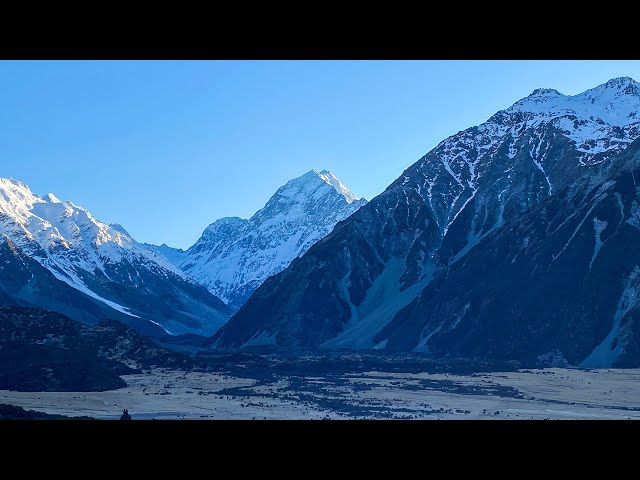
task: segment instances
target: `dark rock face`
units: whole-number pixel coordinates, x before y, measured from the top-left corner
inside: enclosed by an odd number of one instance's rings
[[[624,152],[640,134],[640,92],[632,79],[618,79],[574,97],[566,97],[553,90],[539,90],[481,124],[448,138],[408,169],[380,195],[343,222],[282,273],[270,278],[210,341],[214,348],[235,348],[266,344],[287,348],[373,348],[400,351],[426,351],[434,354],[522,359],[530,363],[560,360],[559,353],[570,364],[607,365],[611,357],[588,356],[611,330],[613,317],[621,315],[620,326],[627,325],[635,284],[634,259],[625,268],[604,262],[608,255],[626,256],[634,251],[617,242],[633,242],[632,210],[636,191],[627,187],[619,165],[632,160],[636,147]],[[623,365],[634,347],[629,343],[613,361]],[[636,328],[632,322],[625,331]],[[597,244],[598,252],[591,262]]]
[[[640,143],[636,142],[620,160],[628,160],[622,168],[614,170],[609,178],[594,186],[588,173],[583,180],[563,189],[525,214],[506,224],[440,275],[377,336],[386,339],[387,350],[416,350],[441,355],[500,358],[518,358],[532,365],[549,361],[549,354],[572,365],[589,367],[640,366],[637,323],[640,280],[640,224],[637,219],[640,182],[636,187],[635,178],[640,179]]]
[[[189,357],[166,350],[135,331],[116,321],[104,322],[91,326],[84,325],[58,313],[35,308],[11,307],[0,307],[0,388],[23,391],[102,391],[120,388],[127,385],[118,375],[134,373],[136,369],[157,366],[176,368],[190,368],[192,363]]]

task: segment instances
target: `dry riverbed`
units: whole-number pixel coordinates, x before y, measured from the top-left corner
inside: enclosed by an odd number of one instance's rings
[[[212,373],[185,372],[157,369],[141,374],[123,376],[129,386],[118,390],[103,392],[26,392],[0,391],[0,402],[53,414],[76,416],[84,415],[102,419],[116,419],[126,407],[135,419],[308,419],[385,418],[454,419],[640,419],[640,370],[583,370],[551,369],[469,374],[423,373],[416,374],[371,372],[312,377],[284,376],[267,380],[259,380]]]

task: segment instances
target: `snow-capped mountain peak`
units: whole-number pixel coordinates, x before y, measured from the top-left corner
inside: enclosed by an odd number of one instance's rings
[[[594,90],[600,88],[615,89],[620,90],[627,94],[631,94],[640,95],[640,83],[634,79],[627,76],[624,76],[611,79],[600,86],[594,88]]]
[[[28,188],[24,183],[19,180],[11,178],[0,178],[0,184],[3,184],[7,186],[11,186],[13,188],[27,189],[28,191]]]
[[[48,194],[43,197],[43,198],[46,202],[53,203],[61,203],[61,201],[52,193],[48,193]]]
[[[146,294],[141,290],[148,289],[150,294],[156,286],[168,289],[175,288],[185,300],[190,295],[184,292],[197,284],[163,256],[148,249],[131,238],[124,228],[118,224],[108,225],[98,220],[87,210],[68,201],[62,203],[52,192],[42,197],[33,193],[25,183],[11,179],[0,178],[0,235],[9,239],[27,255],[51,272],[54,277],[95,300],[131,317],[140,318],[123,300],[131,300],[128,293],[119,298],[129,288],[141,289],[140,295]],[[193,326],[187,326],[175,323],[164,330],[181,333],[188,331],[212,332],[215,326],[202,324],[190,319]],[[140,313],[148,313],[142,304],[134,301]],[[220,304],[221,308],[226,318],[226,309]],[[220,301],[212,297],[212,303]]]
[[[36,203],[45,201],[33,194],[25,184],[17,180],[6,178],[0,178],[0,213],[10,217],[14,217],[20,223],[24,223],[31,207]]]
[[[323,170],[319,172],[312,170],[315,174],[319,176],[322,180],[333,187],[337,193],[341,194],[345,199],[347,203],[351,203],[354,201],[360,200],[360,197],[355,196],[345,185],[341,183],[335,175],[331,172],[327,170]]]
[[[41,253],[56,251],[61,248],[65,251],[72,252],[76,257],[76,265],[91,271],[95,268],[103,270],[104,262],[119,261],[123,255],[121,249],[134,251],[150,260],[159,261],[163,267],[180,276],[185,275],[161,257],[156,258],[145,249],[140,247],[119,224],[108,225],[94,218],[91,213],[84,208],[67,201],[62,203],[54,194],[50,193],[42,197],[34,193],[22,182],[10,179],[0,179],[0,215],[0,230],[12,237],[18,236],[17,244],[28,250],[42,249]],[[53,257],[49,256],[41,258],[43,262],[54,262]],[[64,255],[58,261],[66,262]],[[68,276],[63,274],[64,280],[68,281]]]
[[[289,181],[282,187],[278,190],[277,195],[289,198],[294,198],[299,195],[303,195],[298,199],[303,202],[306,201],[308,193],[316,190],[325,185],[331,186],[338,194],[342,195],[348,204],[361,199],[355,195],[331,172],[327,170],[318,171],[313,169],[298,177]],[[328,188],[318,191],[317,195],[321,195],[327,192]]]
[[[518,101],[503,112],[512,113],[519,112],[531,114],[539,120],[568,115],[574,115],[580,119],[600,121],[605,124],[622,127],[640,121],[640,84],[629,77],[620,77],[576,95],[571,96],[563,94],[554,89],[542,88],[536,89],[528,96]]]
[[[225,230],[234,230],[238,228],[238,227],[247,223],[247,220],[239,217],[224,217],[217,220],[208,226],[205,230],[204,234],[211,235],[218,235],[221,231]]]
[[[109,226],[118,232],[128,237],[132,237],[131,236],[125,228],[121,225],[117,223],[111,223],[113,224],[109,224]]]
[[[456,160],[475,150],[478,156],[491,155],[506,148],[508,157],[513,158],[524,146],[517,143],[523,132],[529,132],[532,137],[529,147],[540,166],[544,171],[544,147],[550,138],[543,139],[544,132],[552,136],[559,134],[573,142],[580,155],[577,160],[581,166],[591,165],[603,162],[619,152],[640,135],[640,84],[631,78],[620,77],[576,95],[565,95],[551,88],[540,88],[503,110],[499,111],[482,124],[463,131],[444,140],[435,148],[441,151],[446,164],[456,178],[461,176],[453,165],[459,165],[469,170],[470,181],[474,186],[478,170],[467,161],[460,162]]]
[[[206,228],[199,240],[185,252],[164,246],[151,248],[164,256],[182,269],[186,274],[204,285],[233,309],[239,308],[259,285],[268,277],[283,270],[292,260],[301,255],[313,244],[328,234],[336,223],[350,215],[367,202],[355,195],[328,170],[311,170],[298,177],[290,180],[276,191],[266,204],[248,220],[235,217],[228,217],[217,220]]]
[[[528,96],[531,97],[544,97],[563,96],[562,94],[555,89],[547,88],[537,88]]]

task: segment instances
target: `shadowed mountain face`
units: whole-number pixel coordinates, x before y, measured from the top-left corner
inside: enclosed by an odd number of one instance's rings
[[[582,178],[557,192],[539,205],[514,219],[488,237],[462,259],[441,272],[429,285],[378,334],[375,340],[385,341],[386,349],[393,351],[420,351],[442,355],[491,358],[517,358],[533,365],[600,367],[635,367],[640,365],[640,318],[638,309],[640,305],[640,139],[612,166],[624,162],[622,168],[613,168],[609,177],[595,184],[589,169]]]
[[[565,96],[554,90],[539,90],[483,123],[446,139],[407,170],[380,195],[343,222],[282,273],[268,279],[212,340],[214,348],[233,348],[267,344],[289,348],[371,348],[485,356],[512,356],[530,361],[556,361],[583,362],[612,328],[612,311],[602,312],[602,318],[583,320],[592,311],[586,307],[570,315],[563,309],[574,293],[553,290],[555,269],[570,259],[575,241],[587,241],[584,229],[591,228],[589,262],[596,273],[603,250],[590,260],[595,248],[610,235],[622,208],[628,221],[635,193],[624,196],[622,191],[592,209],[588,199],[610,182],[623,188],[616,169],[632,157],[623,153],[640,134],[640,86],[630,78],[619,78],[576,96]],[[494,268],[506,253],[495,246],[498,237],[504,247],[528,242],[528,249],[564,250],[548,269],[513,262],[521,268],[499,275],[492,281],[519,286],[516,292],[534,302],[547,303],[536,323],[520,315],[512,290],[503,296],[489,289]],[[539,208],[555,205],[554,218],[562,227],[553,237],[517,229],[510,238],[506,232],[533,217],[542,218]],[[543,325],[568,333],[584,327],[586,334],[571,340],[582,345],[569,348],[567,342],[554,343],[547,329],[533,349],[521,350],[530,337],[525,331]],[[628,271],[600,271],[591,287],[602,289],[604,282],[631,286],[633,267]],[[607,298],[588,305],[593,309],[621,303],[621,288],[608,291]],[[510,324],[511,348],[497,342],[498,331]],[[475,320],[479,305],[489,304],[494,294],[498,298],[486,312],[486,321]],[[575,236],[578,206],[586,217]],[[461,289],[475,299],[458,305]],[[496,257],[482,269],[478,259],[491,258],[491,251]],[[598,209],[615,206],[607,216]],[[592,362],[606,365],[612,358],[596,360]],[[594,293],[587,285],[584,296]],[[445,336],[447,329],[460,332]]]
[[[337,222],[349,216],[367,202],[353,195],[331,172],[313,170],[288,182],[277,191],[262,209],[257,212],[248,220],[235,217],[222,218],[210,225],[196,243],[186,251],[171,248],[165,245],[159,247],[148,245],[150,249],[163,255],[186,274],[207,287],[213,293],[225,301],[232,310],[236,311],[267,278],[285,269],[293,259],[303,254],[309,247],[329,233]]]
[[[165,349],[119,322],[109,321],[90,326],[84,325],[61,314],[36,308],[0,307],[0,388],[23,391],[100,391],[120,388],[127,385],[118,375],[134,373],[136,368],[147,368],[154,366],[173,368],[191,368],[194,362],[188,357]]]
[[[211,334],[228,319],[230,312],[226,305],[203,287],[187,277],[162,257],[139,244],[119,225],[107,225],[94,218],[88,211],[69,202],[61,202],[51,194],[41,197],[32,193],[26,185],[14,180],[0,179],[0,254],[6,260],[0,264],[0,301],[6,304],[14,303],[39,306],[59,311],[82,321],[94,322],[106,318],[120,319],[146,333],[159,335],[182,333]]]
[[[161,336],[165,334],[163,329],[154,324],[112,309],[105,304],[75,289],[66,283],[58,279],[38,262],[25,254],[18,246],[8,238],[0,243],[0,306],[12,306],[39,307],[62,313],[79,321],[90,324],[94,324],[104,319],[113,318],[121,321],[148,335],[155,336]]]

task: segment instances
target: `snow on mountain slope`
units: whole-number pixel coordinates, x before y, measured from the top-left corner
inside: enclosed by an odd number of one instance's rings
[[[623,152],[632,141],[640,137],[640,84],[629,78],[618,78],[576,96],[567,96],[551,89],[540,89],[506,109],[498,112],[481,125],[469,128],[444,140],[410,167],[380,195],[360,209],[281,273],[269,279],[214,337],[213,345],[220,348],[241,347],[251,338],[262,335],[274,338],[277,345],[291,347],[383,348],[388,340],[379,333],[435,278],[463,259],[470,251],[511,219],[536,205],[588,172],[588,181],[597,186],[606,177],[608,160]],[[403,332],[397,331],[393,335],[396,348],[401,349]],[[377,291],[384,292],[386,300],[381,303],[374,298]],[[389,279],[389,285],[382,285],[380,279]],[[406,349],[415,347],[406,341]]]
[[[144,259],[158,264],[163,268],[177,275],[184,277],[183,273],[163,257],[152,252],[135,242],[119,224],[107,225],[97,220],[86,210],[69,202],[61,202],[51,193],[43,197],[33,194],[26,185],[16,180],[0,178],[0,219],[3,233],[25,239],[20,246],[28,249],[32,241],[36,242],[41,249],[57,252],[61,246],[68,254],[61,255],[54,253],[47,259],[53,263],[59,263],[68,266],[74,265],[89,271],[97,268],[104,272],[104,262],[116,262],[122,259],[123,255],[138,255]]]
[[[640,135],[640,85],[631,78],[624,77],[613,80],[575,96],[565,96],[553,89],[539,89],[510,107],[495,114],[487,122],[463,131],[444,140],[436,148],[407,170],[401,178],[402,184],[414,188],[433,209],[444,235],[452,223],[474,197],[480,185],[487,176],[499,183],[501,189],[496,189],[496,195],[508,195],[513,185],[522,182],[521,160],[524,156],[536,170],[530,183],[535,183],[536,190],[527,191],[525,202],[531,202],[533,195],[536,202],[553,191],[554,183],[561,184],[577,176],[582,166],[601,163],[623,149]],[[549,148],[568,141],[572,160],[558,162],[560,152]]]
[[[332,186],[333,186],[337,193],[341,194],[345,199],[347,203],[351,203],[354,201],[360,200],[360,197],[357,197],[344,186],[331,172],[326,170],[319,171],[317,174],[323,181]]]
[[[212,295],[208,298],[197,285],[163,256],[151,251],[138,243],[119,225],[110,226],[96,219],[85,209],[70,202],[61,202],[52,193],[42,197],[35,194],[23,183],[13,179],[0,179],[0,235],[11,240],[27,255],[37,261],[63,282],[119,312],[159,324],[172,333],[196,332],[211,333],[228,317],[228,309]],[[173,290],[172,308],[159,314],[144,299],[145,294],[152,295],[159,290],[166,291]],[[133,294],[133,290],[138,291],[138,298]],[[203,300],[203,305],[193,306]]]
[[[506,123],[511,134],[524,127],[529,128],[547,122],[554,122],[568,138],[575,142],[577,151],[582,153],[578,158],[582,163],[587,164],[602,161],[623,148],[638,136],[638,127],[640,120],[640,84],[627,76],[610,80],[604,84],[574,96],[565,96],[553,89],[537,89],[529,96],[517,102],[495,118],[497,124],[507,116],[511,118]],[[608,152],[608,155],[596,155]]]
[[[249,220],[233,217],[219,219],[208,227],[198,241],[185,252],[164,246],[152,248],[174,262],[190,277],[201,283],[235,310],[240,307],[259,285],[268,277],[283,270],[290,262],[331,231],[335,224],[349,216],[367,202],[352,194],[331,172],[311,170],[300,177],[289,181],[276,192],[262,209],[255,213]]]

